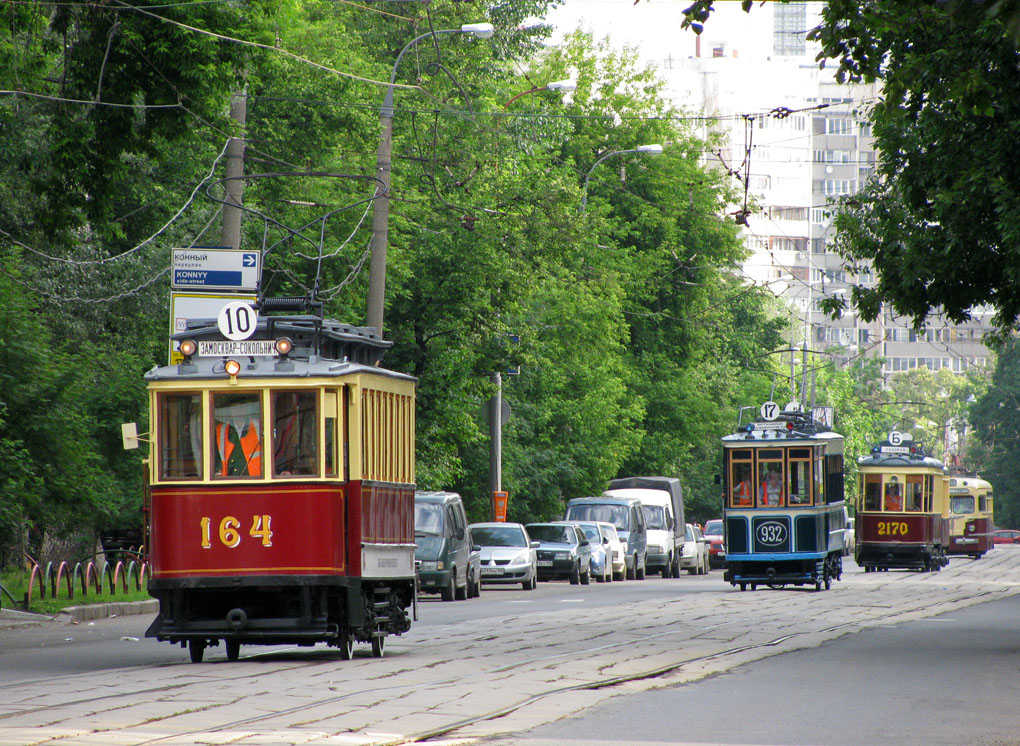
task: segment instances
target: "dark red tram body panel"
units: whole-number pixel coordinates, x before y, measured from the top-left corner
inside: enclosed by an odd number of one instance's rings
[[[963,554],[980,556],[994,548],[992,533],[995,529],[993,519],[985,517],[967,519],[962,535],[951,535],[949,547],[949,554]]]
[[[858,511],[856,519],[857,553],[859,565],[915,569],[925,569],[925,550],[937,546],[946,547],[949,542],[949,521],[940,514],[926,513],[872,513]]]
[[[351,540],[344,541],[350,490],[339,484],[276,484],[220,487],[153,487],[151,495],[151,520],[153,543],[150,548],[153,580],[191,577],[288,575],[351,575]]]

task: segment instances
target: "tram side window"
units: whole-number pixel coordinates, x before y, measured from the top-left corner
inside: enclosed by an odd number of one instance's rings
[[[889,512],[901,512],[903,509],[903,498],[900,485],[896,477],[891,477],[889,482],[885,483],[883,510]]]
[[[788,486],[784,481],[783,458],[782,450],[763,450],[759,451],[758,468],[758,507],[783,507],[785,500]]]
[[[881,511],[881,506],[882,484],[881,475],[875,474],[865,475],[863,495],[864,493],[864,510],[869,511]]]
[[[272,395],[273,433],[273,476],[310,476],[318,474],[318,446],[317,391],[274,391]]]
[[[327,476],[338,476],[340,465],[339,448],[340,444],[339,435],[339,411],[340,391],[328,390],[324,393],[323,410],[325,429],[324,451],[325,457],[325,472]]]
[[[753,505],[754,482],[753,477],[752,454],[750,450],[732,451],[731,459],[730,483],[731,487],[731,506],[736,507],[749,507]]]
[[[213,473],[215,477],[257,477],[262,475],[263,436],[261,398],[259,392],[213,394]]]
[[[202,416],[201,395],[196,393],[160,395],[158,408],[159,426],[158,437],[159,475],[161,479],[197,478],[202,476],[201,440],[202,434],[201,414]]]
[[[906,491],[905,510],[908,512],[922,512],[924,505],[924,477],[921,475],[907,476]]]
[[[811,505],[812,501],[811,494],[811,449],[790,449],[789,474],[789,505]]]
[[[816,503],[821,504],[825,502],[826,496],[825,483],[824,479],[825,471],[824,466],[825,462],[824,453],[824,448],[818,446],[815,450],[814,473],[814,482],[815,486],[814,491]]]

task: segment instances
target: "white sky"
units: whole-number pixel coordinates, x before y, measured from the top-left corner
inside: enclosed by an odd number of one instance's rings
[[[641,0],[635,5],[634,0],[567,0],[560,6],[548,13],[546,20],[557,28],[551,40],[555,43],[579,26],[599,37],[608,36],[615,48],[630,47],[638,51],[644,61],[659,61],[668,57],[681,58],[695,55],[695,34],[690,30],[681,30],[682,10],[690,4],[690,0]],[[737,0],[726,0],[715,3],[716,10],[706,24],[702,37],[702,56],[710,56],[713,44],[724,40],[728,50],[738,50],[740,57],[768,56],[771,46],[771,8],[756,3],[749,14],[743,12]]]

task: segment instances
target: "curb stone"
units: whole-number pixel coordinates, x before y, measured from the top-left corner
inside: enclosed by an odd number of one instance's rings
[[[87,605],[66,607],[54,616],[26,612],[10,609],[0,609],[0,629],[6,629],[37,625],[53,622],[64,624],[101,619],[117,616],[121,616],[157,613],[159,607],[156,599],[134,602],[111,602]]]

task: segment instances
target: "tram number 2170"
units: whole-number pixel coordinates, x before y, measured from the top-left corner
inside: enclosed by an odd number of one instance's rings
[[[233,516],[226,516],[218,523],[218,538],[223,545],[229,548],[235,548],[239,546],[242,540],[241,529],[242,525],[239,519]],[[263,547],[272,547],[271,515],[253,515],[248,535],[261,541]],[[201,535],[201,548],[206,549],[212,549],[212,519],[208,517],[202,517],[200,521]]]
[[[877,533],[881,536],[889,536],[906,535],[908,532],[908,525],[906,522],[888,521],[879,521],[877,524]]]

